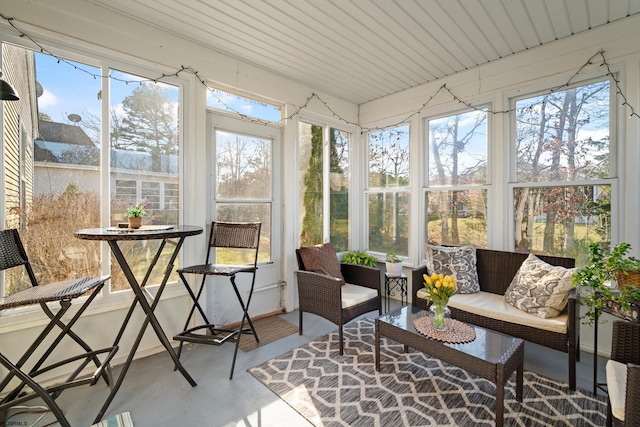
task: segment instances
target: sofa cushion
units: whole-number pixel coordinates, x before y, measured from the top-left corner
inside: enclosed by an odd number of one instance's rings
[[[504,298],[507,303],[523,311],[544,318],[551,318],[559,315],[565,307],[568,301],[569,293],[572,287],[572,276],[576,270],[548,264],[530,253],[519,269],[505,293]]]
[[[567,312],[550,319],[544,319],[534,315],[525,312],[514,307],[506,302],[503,296],[487,292],[481,291],[473,294],[455,294],[449,299],[448,306],[467,312],[489,318],[531,327],[547,331],[564,334],[567,334],[568,322],[569,318]],[[427,298],[427,292],[420,289],[417,293],[418,298]]]
[[[465,294],[478,292],[480,289],[477,272],[476,263],[476,251],[474,246],[452,247],[435,246],[427,244],[425,249],[426,253],[426,265],[430,274],[436,273],[446,275],[453,275],[457,283],[457,293]]]
[[[358,285],[350,284],[348,283],[341,287],[342,308],[346,308],[351,307],[356,305],[370,300],[377,297],[377,291],[374,289]]]
[[[344,281],[341,271],[340,262],[334,248],[330,242],[322,244],[308,247],[300,248],[300,255],[305,268],[308,271],[324,274]]]
[[[611,403],[612,415],[619,420],[624,421],[625,417],[625,404],[626,394],[627,372],[627,365],[617,361],[610,360],[607,361],[605,370],[606,374],[606,380],[609,397]]]

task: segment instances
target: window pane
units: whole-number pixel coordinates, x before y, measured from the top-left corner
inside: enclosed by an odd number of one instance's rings
[[[216,219],[220,221],[239,222],[262,222],[261,229],[258,260],[261,262],[266,262],[271,260],[271,224],[272,218],[271,207],[271,203],[216,203]],[[253,258],[249,257],[244,250],[221,249],[216,249],[216,260],[221,263],[244,264],[253,262]]]
[[[611,234],[611,185],[601,185],[599,186],[579,186],[518,188],[514,189],[515,234],[516,238],[515,246],[518,251],[540,253],[577,258],[577,265],[585,265],[587,260],[583,257],[588,256],[590,243],[595,242],[609,243]]]
[[[150,82],[141,77],[114,70],[109,71],[113,77],[110,81],[110,132],[111,224],[127,220],[124,216],[127,207],[136,204],[143,204],[147,213],[142,224],[179,224],[177,190],[179,182],[179,131],[178,126],[179,88],[170,84]],[[148,241],[141,246],[141,242],[123,242],[120,247],[136,273],[144,274],[161,241]],[[112,258],[112,274],[111,285],[113,290],[130,289],[117,262]],[[150,285],[159,283],[164,273],[164,267],[155,268],[149,281]],[[166,248],[159,261],[160,266],[166,263],[172,249]],[[178,275],[174,272],[169,280],[176,280]],[[140,84],[126,84],[133,81],[140,81]]]
[[[281,108],[275,105],[269,104],[252,99],[237,95],[217,89],[208,88],[207,95],[207,107],[228,111],[270,122],[279,122],[281,119]]]
[[[368,138],[369,148],[369,188],[409,187],[409,125],[404,125],[399,127],[387,129],[370,133]]]
[[[391,251],[399,255],[408,256],[408,237],[409,211],[410,205],[408,192],[381,192],[368,194],[369,242],[369,251],[385,253]]]
[[[610,169],[609,161],[610,95],[609,81],[605,81],[516,101],[516,142],[517,182],[524,182],[581,181],[609,177]]]
[[[453,185],[482,184],[486,183],[487,165],[487,111],[485,109],[446,117],[429,121],[429,185]]]
[[[349,146],[350,134],[333,128],[330,131],[330,204],[329,216],[330,214],[330,240],[337,251],[342,251],[349,248],[349,184],[350,180],[349,159]]]
[[[301,185],[300,192],[300,203],[299,210],[301,217],[301,224],[300,247],[323,243],[323,186],[324,182],[323,175],[323,127],[301,122],[299,126],[300,180]]]
[[[102,82],[89,74],[101,74],[99,69],[77,62],[59,62],[56,58],[7,44],[2,45],[2,69],[6,76],[24,76],[16,86],[21,100],[3,103],[3,152],[5,192],[5,228],[19,228],[21,238],[40,284],[83,276],[100,274],[100,246],[92,242],[80,241],[74,237],[74,230],[100,226],[100,178],[98,145],[99,140],[95,130],[100,128],[100,102],[97,97]],[[13,293],[31,285],[25,279],[24,269],[16,268],[7,272],[0,296]],[[35,88],[35,105],[30,104],[29,85]]]
[[[271,196],[271,156],[272,144],[271,140],[221,131],[216,131],[216,158],[217,164],[216,199],[228,199],[245,200],[252,199],[269,200]]]
[[[487,248],[487,190],[466,190],[464,191],[431,191],[427,193],[427,236],[426,241],[431,244],[440,245],[474,245],[481,248]]]

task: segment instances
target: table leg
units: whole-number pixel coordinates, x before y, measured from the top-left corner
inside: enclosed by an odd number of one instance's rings
[[[379,322],[376,318],[375,325],[375,370],[378,371],[380,370],[380,339]]]
[[[496,388],[495,407],[495,411],[496,427],[502,427],[504,420],[504,385],[505,381],[504,374],[504,365],[498,364],[496,367],[497,371],[496,380]]]
[[[138,282],[116,241],[108,241],[110,248],[129,283],[135,295],[134,299],[116,340],[120,339],[136,304],[140,304],[146,316],[121,372],[103,406],[93,423],[99,422],[109,406],[123,381],[146,329],[150,322],[157,336],[173,360],[176,367],[192,387],[197,385],[180,362],[154,313],[156,307],[173,268],[174,261],[184,240],[183,236],[177,242],[166,269],[165,274],[151,305],[147,300],[143,288],[163,248],[166,241],[162,243],[154,259],[145,275],[142,286]]]
[[[517,401],[522,402],[523,398],[523,361],[521,361],[517,369],[516,374],[516,397]]]

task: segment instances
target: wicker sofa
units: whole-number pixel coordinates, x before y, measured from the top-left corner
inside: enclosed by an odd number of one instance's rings
[[[571,292],[567,306],[558,318],[550,319],[541,319],[534,315],[522,312],[505,303],[502,297],[522,264],[529,254],[485,249],[477,249],[476,253],[478,278],[481,292],[472,295],[476,302],[481,302],[473,306],[482,306],[482,299],[492,308],[488,311],[484,309],[477,312],[470,312],[450,306],[452,318],[514,336],[568,354],[569,385],[572,391],[576,389],[576,363],[579,358],[579,309],[574,290]],[[431,274],[424,265],[412,270],[412,305],[425,309],[429,306],[427,299],[417,297],[418,293],[423,287],[423,274]],[[550,264],[570,268],[575,267],[575,260],[570,258],[536,255],[542,260]]]

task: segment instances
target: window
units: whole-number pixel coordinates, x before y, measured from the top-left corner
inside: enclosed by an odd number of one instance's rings
[[[609,81],[605,80],[569,88],[565,90],[515,100],[515,182],[513,186],[514,230],[515,247],[519,250],[576,257],[578,264],[585,262],[578,257],[588,254],[588,245],[593,242],[609,243],[611,239],[611,209],[614,180],[610,179],[614,165],[610,144],[610,132],[611,90]]]
[[[271,257],[272,189],[272,163],[273,141],[270,139],[219,130],[216,130],[215,138],[216,152],[216,178],[215,201],[216,217],[217,221],[250,222],[258,221],[262,223],[258,260],[262,262],[270,261]],[[217,248],[216,253],[216,259],[221,263],[252,263],[254,259],[237,259],[242,252]]]
[[[428,120],[428,160],[427,187],[425,192],[426,202],[426,241],[432,244],[460,245],[471,244],[480,247],[487,247],[487,198],[488,194],[487,171],[487,109],[482,109]]]
[[[303,247],[330,241],[338,251],[349,249],[349,199],[350,177],[349,148],[351,136],[349,132],[326,126],[299,122],[300,184],[300,246]]]
[[[256,118],[261,121],[270,122],[279,122],[281,119],[281,108],[277,106],[217,89],[212,88],[208,88],[207,97],[207,107],[230,112],[244,116]]]
[[[366,192],[368,212],[368,246],[369,251],[384,253],[392,251],[399,255],[408,256],[408,232],[410,203],[409,182],[409,125],[403,125],[368,134],[368,188]]]
[[[107,273],[101,264],[100,244],[76,239],[73,234],[76,229],[112,225],[123,220],[126,207],[137,202],[148,203],[146,223],[178,224],[179,152],[178,103],[180,92],[178,87],[109,68],[96,59],[71,60],[3,43],[2,48],[2,69],[14,70],[26,81],[15,86],[22,88],[35,87],[34,103],[26,91],[14,105],[4,103],[3,139],[11,148],[3,152],[5,165],[5,209],[3,219],[5,227],[20,227],[20,233],[39,281],[43,284],[78,276],[94,276]],[[10,294],[30,284],[8,273],[0,290],[0,296]],[[130,289],[116,263],[112,262],[110,291]],[[103,95],[108,90],[110,103],[108,115],[102,113]],[[148,262],[143,251],[135,250],[142,257],[138,260],[130,259],[131,264],[144,266]],[[110,224],[101,224],[101,208],[111,213]],[[157,277],[150,277],[148,284],[153,285],[162,275],[162,268],[157,268]],[[109,121],[109,135],[102,135],[102,124]],[[101,159],[110,160],[111,169],[102,166]],[[108,178],[110,186],[100,187]],[[112,78],[102,79],[108,73]]]

